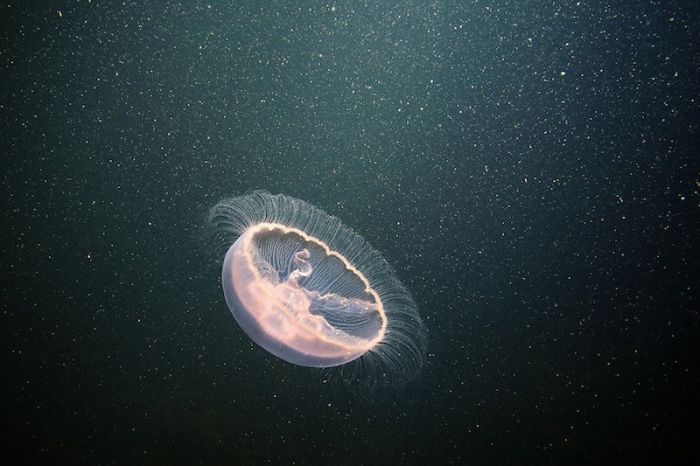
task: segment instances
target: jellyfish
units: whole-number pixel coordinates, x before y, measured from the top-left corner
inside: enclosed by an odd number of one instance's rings
[[[258,191],[245,195],[222,200],[210,210],[208,225],[213,246],[223,258],[221,281],[226,304],[240,327],[258,345],[280,359],[301,366],[324,368],[354,363],[391,382],[413,379],[422,366],[425,352],[426,330],[410,293],[399,280],[394,270],[368,242],[336,218],[304,201],[283,195]]]

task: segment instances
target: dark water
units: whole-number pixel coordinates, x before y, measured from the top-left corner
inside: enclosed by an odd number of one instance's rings
[[[595,2],[495,1],[323,3],[309,2],[119,2],[4,2],[0,7],[0,152],[2,159],[1,389],[0,461],[4,464],[665,464],[688,464],[698,456],[698,214],[699,198],[698,95],[700,9],[696,2]],[[234,323],[221,294],[218,265],[207,258],[202,229],[207,209],[223,197],[261,189],[299,197],[342,219],[382,252],[412,292],[429,329],[429,355],[419,378],[399,391],[361,397],[318,372],[282,363],[251,343]]]

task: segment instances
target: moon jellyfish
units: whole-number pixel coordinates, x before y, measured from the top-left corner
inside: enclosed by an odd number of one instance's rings
[[[254,192],[247,195],[222,200],[211,209],[208,224],[215,248],[224,255],[221,279],[225,300],[236,321],[253,341],[270,353],[290,363],[311,367],[333,367],[355,362],[362,372],[367,368],[389,382],[404,380],[417,374],[422,365],[425,351],[426,331],[411,295],[382,256],[362,238],[338,219],[303,201],[283,195],[273,195],[266,192]]]

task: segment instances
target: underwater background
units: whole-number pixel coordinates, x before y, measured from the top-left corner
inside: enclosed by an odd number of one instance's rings
[[[1,464],[536,464],[689,464],[698,457],[699,311],[698,223],[700,184],[698,129],[700,3],[689,1],[366,1],[362,2],[65,0],[48,2],[8,1],[0,5],[1,298],[0,305]],[[257,189],[298,197],[341,219],[378,249],[413,295],[429,332],[426,362],[417,378],[394,390],[362,394],[338,381],[334,373],[289,365],[254,345],[233,320],[220,291],[220,265],[206,249],[206,212],[220,199]]]

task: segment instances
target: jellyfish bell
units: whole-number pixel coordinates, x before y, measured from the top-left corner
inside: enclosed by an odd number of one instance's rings
[[[208,224],[215,249],[225,251],[221,279],[226,303],[239,325],[252,340],[278,358],[301,366],[350,368],[354,380],[378,376],[386,383],[402,382],[415,376],[423,365],[426,331],[411,295],[382,256],[361,237],[334,217],[303,201],[287,196],[256,192],[243,196],[222,200],[211,209]]]
[[[260,223],[247,229],[227,252],[222,270],[222,284],[227,303],[239,323],[254,341],[271,353],[289,362],[303,366],[328,367],[347,363],[359,357],[383,339],[387,326],[387,319],[377,294],[369,286],[365,278],[343,257],[329,250],[328,246],[296,229],[275,223]],[[318,272],[314,275],[314,266]]]

